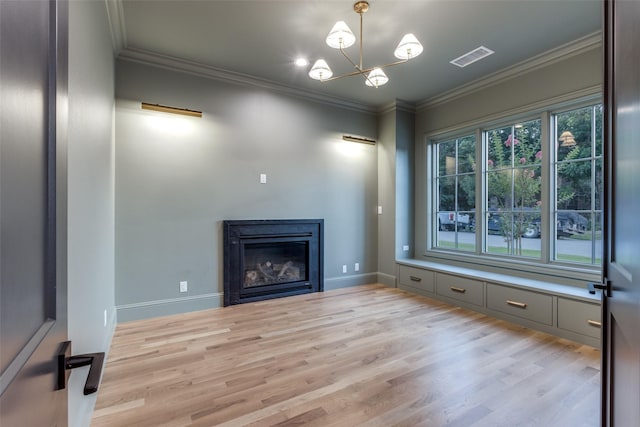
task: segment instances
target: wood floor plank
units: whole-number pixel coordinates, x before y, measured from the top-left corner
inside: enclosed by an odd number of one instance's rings
[[[116,329],[94,412],[92,426],[164,426],[171,427],[204,426],[355,426],[378,427],[401,426],[597,426],[599,397],[599,350],[551,336],[444,303],[380,285],[368,285],[121,324]]]

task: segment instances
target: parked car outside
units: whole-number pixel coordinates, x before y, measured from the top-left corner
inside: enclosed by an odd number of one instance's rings
[[[455,212],[440,212],[438,215],[438,229],[441,231],[454,231],[456,228],[456,224],[458,230],[468,231],[471,230],[471,226],[472,222],[469,214],[463,214]]]
[[[576,212],[572,211],[559,211],[557,214],[557,220],[556,224],[558,237],[569,237],[573,235],[584,234],[588,228],[588,220]],[[541,231],[541,223],[539,215],[531,218],[522,236],[526,238],[536,238],[540,237]],[[503,229],[502,226],[502,215],[496,212],[489,213],[487,227],[489,234],[501,234]]]

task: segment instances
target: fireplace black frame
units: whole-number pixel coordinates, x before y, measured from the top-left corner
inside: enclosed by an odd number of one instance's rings
[[[224,306],[308,293],[324,291],[323,273],[324,219],[280,219],[278,220],[223,220],[223,266]],[[252,287],[243,286],[245,276],[244,255],[245,247],[249,245],[263,244],[268,242],[275,244],[297,242],[304,243],[308,249],[307,270],[303,280]]]

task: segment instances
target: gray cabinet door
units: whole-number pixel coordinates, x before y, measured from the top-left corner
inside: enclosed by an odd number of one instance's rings
[[[1,1],[0,6],[0,290],[0,426],[42,426],[67,424],[67,389],[57,391],[57,370],[56,357],[62,342],[67,340],[66,297],[66,147],[65,143],[67,38],[66,3],[42,0],[22,1]]]

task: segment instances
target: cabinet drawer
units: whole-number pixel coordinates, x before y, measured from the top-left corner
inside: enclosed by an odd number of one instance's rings
[[[601,316],[600,305],[586,302],[572,300],[564,298],[558,298],[558,328],[567,330],[596,338],[600,338],[601,334],[601,326],[600,328]]]
[[[483,307],[484,300],[483,295],[484,284],[480,281],[463,277],[440,273],[436,273],[436,290],[437,294]]]
[[[553,325],[553,300],[552,296],[526,290],[519,289],[493,284],[487,284],[487,307],[494,310],[547,325]]]
[[[425,270],[407,266],[399,265],[399,282],[404,285],[434,293],[434,271]]]

